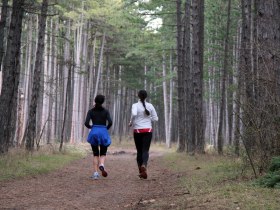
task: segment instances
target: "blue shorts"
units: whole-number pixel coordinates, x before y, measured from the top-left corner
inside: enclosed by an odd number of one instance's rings
[[[100,145],[108,147],[111,143],[111,141],[107,128],[107,126],[101,125],[93,125],[87,139],[87,142],[94,146],[98,146]]]

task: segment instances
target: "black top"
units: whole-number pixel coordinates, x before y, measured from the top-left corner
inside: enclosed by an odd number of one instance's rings
[[[102,107],[98,107],[97,109],[96,107],[94,108],[89,110],[87,114],[86,121],[85,119],[85,124],[84,124],[87,128],[91,129],[93,126],[92,125],[106,125],[105,126],[107,125],[107,130],[108,129],[112,126],[112,119],[111,119],[109,111]],[[89,123],[91,119],[92,123],[93,124],[91,125]],[[105,122],[108,121],[108,126]]]

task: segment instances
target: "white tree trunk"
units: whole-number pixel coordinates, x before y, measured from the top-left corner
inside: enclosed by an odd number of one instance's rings
[[[88,109],[92,107],[93,105],[94,90],[93,89],[94,84],[95,70],[95,56],[96,40],[96,36],[94,36],[93,46],[92,47],[90,55],[90,63],[89,70],[88,91],[87,90],[88,96],[87,95],[88,100],[87,105],[88,105]]]
[[[88,101],[87,93],[88,91],[87,74],[88,64],[88,31],[89,25],[90,24],[86,23],[87,26],[83,33],[83,44],[82,55],[83,59],[82,70],[84,72],[86,72],[81,75],[81,80],[80,99],[80,119],[81,125],[83,125],[84,120],[87,113],[87,111],[88,105],[87,107]],[[80,126],[81,130],[81,135],[80,137],[82,141],[85,139],[86,139],[88,129],[83,126]]]
[[[163,53],[162,61],[162,65],[163,83],[163,90],[164,108],[164,113],[165,127],[165,131],[166,145],[169,149],[171,147],[170,140],[170,133],[168,132],[169,130],[169,122],[168,106],[169,102],[168,104],[167,86],[166,79],[167,81],[166,74],[166,56],[164,51]]]
[[[102,66],[103,62],[103,54],[105,42],[105,32],[104,32],[102,40],[101,48],[100,49],[100,53],[99,62],[97,76],[96,80],[96,84],[94,94],[94,98],[97,95],[99,84],[100,79],[101,75]]]
[[[79,113],[79,104],[80,98],[79,94],[80,82],[80,78],[81,76],[79,72],[80,72],[80,67],[81,61],[80,63],[81,54],[82,34],[83,29],[82,31],[83,26],[79,26],[77,30],[77,34],[75,37],[74,42],[76,43],[74,51],[75,53],[75,63],[77,67],[75,68],[74,69],[73,82],[74,94],[73,105],[72,124],[71,137],[70,142],[73,143],[77,141],[81,135],[80,134],[80,128],[78,127],[81,127]]]
[[[171,147],[171,141],[172,129],[173,113],[173,95],[174,89],[173,80],[172,78],[174,77],[171,77],[170,82],[170,87],[169,92],[170,90],[169,99],[169,118],[168,133],[170,144]],[[170,75],[174,74],[173,73],[173,66],[172,59],[173,61],[172,55],[172,51],[170,54]]]

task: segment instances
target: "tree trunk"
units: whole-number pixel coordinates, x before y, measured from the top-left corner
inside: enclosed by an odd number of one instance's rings
[[[169,127],[169,123],[168,123],[170,119],[169,120],[168,109],[168,104],[170,104],[170,102],[168,103],[167,86],[166,79],[167,81],[166,74],[166,57],[165,52],[163,52],[162,63],[162,68],[163,84],[163,92],[164,110],[165,130],[165,139],[166,145],[169,149],[171,146],[170,142]]]
[[[169,96],[169,103],[170,101],[169,110],[169,116],[168,135],[170,139],[170,145],[171,143],[172,138],[173,124],[173,95],[174,89],[173,91],[174,87],[173,80],[172,76],[170,80],[169,91],[170,91]],[[172,57],[173,49],[170,53],[170,75],[174,74],[173,73],[173,55]]]
[[[235,56],[238,61],[236,68],[237,80],[237,88],[235,100],[236,105],[235,106],[235,121],[234,140],[235,153],[238,157],[240,153],[240,137],[241,131],[240,127],[241,115],[241,91],[243,87],[243,77],[240,65],[240,55],[241,37],[240,28],[237,34],[237,45],[236,56]]]
[[[222,82],[222,88],[221,93],[222,91],[220,106],[219,126],[218,127],[218,142],[217,140],[218,146],[218,153],[221,154],[223,153],[223,146],[224,142],[223,135],[222,131],[223,131],[224,120],[225,108],[225,100],[226,96],[225,95],[226,91],[226,87],[225,87],[228,74],[228,65],[229,41],[229,33],[231,21],[231,0],[229,0],[228,3],[227,23],[226,30],[224,57],[223,71]]]
[[[70,53],[74,50],[73,49],[70,43],[70,31],[71,25],[69,20],[67,21],[66,38],[67,42],[65,43],[64,48],[64,69],[63,67],[64,78],[67,78],[66,85],[64,83],[64,107],[67,106],[68,108],[68,112],[66,113],[67,117],[63,116],[63,119],[66,118],[65,127],[64,137],[66,142],[69,142],[71,135],[72,122],[73,104],[72,86],[73,86],[72,81],[72,71],[74,63],[74,58],[73,53]],[[67,89],[67,82],[69,78],[69,89]],[[68,94],[67,101],[66,98],[66,94]],[[69,68],[71,68],[71,71],[69,71]]]
[[[20,67],[20,47],[21,41],[22,23],[24,8],[24,0],[13,0],[13,6],[11,19],[10,28],[7,40],[7,49],[5,57],[3,63],[3,81],[0,99],[0,153],[8,152],[9,143],[10,143],[15,132],[15,128],[17,108],[17,100],[19,79]]]
[[[0,29],[0,70],[1,72],[2,60],[5,53],[4,43],[5,37],[5,30],[7,21],[8,9],[8,0],[2,0],[2,8],[1,12]],[[1,85],[0,87],[0,93],[1,91]]]
[[[258,132],[258,140],[260,145],[259,152],[261,152],[261,160],[263,164],[267,164],[270,156],[276,156],[280,154],[280,145],[279,141],[280,135],[280,93],[280,55],[279,51],[280,47],[280,32],[279,28],[280,14],[280,3],[278,0],[262,1],[258,0],[257,5],[258,23],[257,21],[258,44],[257,42],[258,50],[257,54],[258,56],[257,62],[258,72],[258,103],[256,104],[258,116],[258,120],[260,129]],[[267,165],[263,165],[264,168]]]
[[[241,69],[242,73],[244,76],[245,93],[244,108],[243,107],[244,113],[243,121],[245,126],[244,133],[244,138],[243,138],[246,148],[252,148],[255,146],[254,139],[253,134],[254,136],[253,126],[252,122],[254,121],[254,116],[255,114],[253,110],[254,105],[253,98],[253,76],[252,72],[251,49],[251,40],[250,42],[251,36],[251,0],[241,0],[242,12],[242,21],[241,44],[241,57],[240,55]]]
[[[68,75],[66,87],[66,92],[65,99],[64,112],[62,124],[62,129],[60,139],[60,143],[59,150],[61,153],[64,141],[64,133],[65,127],[67,116],[67,112],[69,112],[68,107],[69,107],[68,104],[67,104],[70,91],[71,79],[71,65],[69,65],[68,70]]]
[[[182,56],[182,25],[181,4],[182,4],[181,0],[176,0],[176,5],[177,25],[177,70],[178,90],[178,114],[179,128],[178,133],[179,131],[178,137],[178,141],[179,143],[177,151],[182,153],[185,149],[186,143],[186,139],[184,135],[185,130],[184,125],[184,102],[183,98],[184,94],[183,79]]]
[[[41,13],[39,21],[38,45],[37,48],[35,65],[34,70],[34,75],[32,91],[31,104],[30,103],[29,117],[27,125],[26,142],[26,149],[30,151],[34,150],[34,141],[36,137],[36,111],[39,93],[40,91],[40,83],[42,67],[42,59],[44,50],[44,46],[45,42],[44,43],[45,32],[46,22],[48,7],[48,0],[43,0],[41,9]]]
[[[94,88],[93,88],[96,82],[95,77],[95,56],[96,40],[96,36],[94,35],[91,53],[90,56],[89,74],[89,85],[88,83],[89,91],[89,99],[88,108],[92,107],[93,105],[93,100],[95,96],[94,95]]]
[[[94,94],[94,98],[97,95],[99,84],[100,79],[101,75],[102,66],[103,62],[103,54],[105,42],[105,32],[104,32],[102,40],[102,42],[100,50],[98,65],[97,76],[96,80],[96,84]]]
[[[184,124],[185,130],[184,136],[186,137],[187,151],[189,153],[193,153],[195,148],[195,143],[193,140],[194,135],[193,134],[194,132],[193,127],[194,129],[193,114],[194,105],[193,100],[193,91],[192,78],[193,80],[192,74],[191,53],[191,36],[190,25],[191,9],[191,5],[190,0],[187,0],[185,3],[184,25],[183,49],[183,61],[184,59],[183,68],[183,73],[184,95],[184,99],[185,97],[184,106]]]
[[[203,107],[203,53],[204,27],[204,0],[193,0],[192,9],[192,16],[193,34],[192,38],[193,66],[193,72],[194,102],[194,118],[196,146],[196,151],[200,153],[204,153],[204,147],[205,143],[204,138],[204,130]]]
[[[20,136],[21,140],[20,145],[22,148],[25,144],[25,140],[24,137],[26,130],[27,125],[29,108],[30,104],[31,88],[32,79],[31,78],[33,74],[32,67],[33,57],[34,57],[32,53],[33,51],[34,45],[32,40],[33,22],[33,16],[30,16],[27,23],[28,25],[28,29],[27,27],[28,33],[27,38],[26,43],[27,41],[25,64],[25,69],[24,89],[24,99],[25,97],[24,104],[24,108],[23,115],[24,120],[23,121],[23,125],[22,130],[23,128],[23,134]]]

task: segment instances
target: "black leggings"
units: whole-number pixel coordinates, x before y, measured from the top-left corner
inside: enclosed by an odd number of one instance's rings
[[[136,158],[138,166],[139,167],[143,165],[146,167],[147,167],[147,165],[149,157],[149,150],[152,138],[152,133],[150,132],[146,132],[148,133],[134,133],[134,140],[137,151],[137,158]]]
[[[106,156],[107,150],[108,147],[106,146],[101,146],[103,145],[97,146],[95,146],[91,144],[92,149],[94,157],[95,156]],[[99,152],[99,148],[100,146],[100,150]]]

